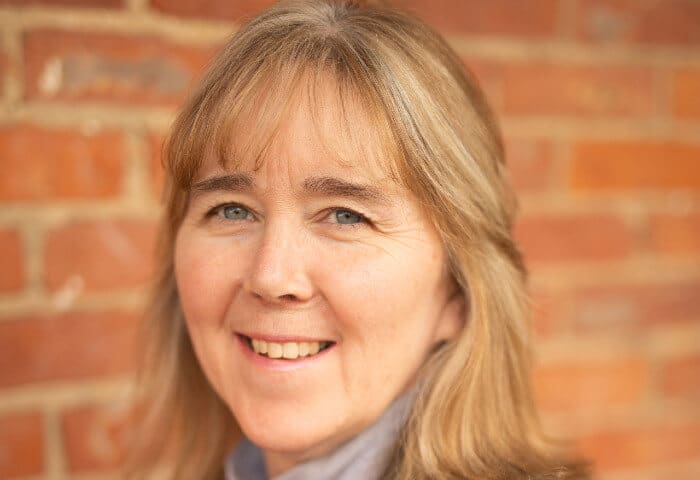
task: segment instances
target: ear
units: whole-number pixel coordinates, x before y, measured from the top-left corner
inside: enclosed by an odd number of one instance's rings
[[[436,328],[434,341],[437,343],[451,340],[459,335],[465,326],[468,309],[468,304],[467,295],[462,289],[455,285],[455,286],[445,303],[441,312]]]

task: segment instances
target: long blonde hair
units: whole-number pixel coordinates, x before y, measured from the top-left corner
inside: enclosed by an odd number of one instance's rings
[[[231,158],[230,138],[252,103],[260,110],[294,100],[295,86],[328,73],[338,83],[338,96],[359,99],[373,128],[379,130],[392,172],[418,197],[437,227],[448,255],[449,267],[469,304],[464,332],[428,360],[422,390],[382,477],[396,479],[501,479],[588,478],[584,469],[560,456],[559,449],[542,433],[533,402],[530,383],[529,312],[524,265],[511,235],[516,202],[504,177],[504,155],[498,128],[479,88],[444,39],[413,16],[381,5],[347,0],[284,1],[268,9],[242,27],[226,45],[173,125],[165,150],[166,183],[164,192],[166,210],[161,230],[159,280],[146,324],[146,362],[141,376],[146,412],[142,425],[145,435],[136,443],[131,478],[149,476],[157,465],[170,465],[169,479],[222,478],[224,457],[240,434],[230,412],[208,383],[196,359],[185,325],[174,278],[173,252],[175,236],[187,209],[190,184],[204,155],[218,154],[222,162]],[[279,112],[268,114],[268,125],[254,133],[260,144]]]

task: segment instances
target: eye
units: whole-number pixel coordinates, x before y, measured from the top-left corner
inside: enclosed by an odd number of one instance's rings
[[[212,211],[212,213],[215,214],[222,219],[229,220],[246,220],[253,216],[250,211],[246,208],[240,205],[236,204],[228,204],[215,207]]]
[[[338,224],[347,225],[353,225],[367,221],[364,216],[358,213],[351,210],[345,209],[336,209],[334,212],[334,217]]]

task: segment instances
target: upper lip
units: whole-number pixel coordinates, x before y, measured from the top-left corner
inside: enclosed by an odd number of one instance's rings
[[[332,342],[332,340],[325,338],[286,334],[269,334],[254,332],[235,332],[238,334],[252,339],[261,340],[268,342],[279,343],[293,342],[297,343],[328,342]]]

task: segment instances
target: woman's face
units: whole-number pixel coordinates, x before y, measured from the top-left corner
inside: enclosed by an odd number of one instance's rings
[[[411,193],[393,181],[364,157],[348,165],[329,154],[323,139],[331,138],[342,147],[345,129],[334,108],[320,109],[321,116],[313,121],[309,106],[302,103],[284,122],[256,172],[252,162],[243,161],[235,170],[222,169],[213,159],[206,160],[191,191],[189,209],[176,237],[175,264],[179,295],[196,354],[210,383],[229,407],[247,438],[263,449],[270,474],[277,474],[300,462],[324,454],[367,427],[415,380],[416,374],[437,342],[454,337],[463,325],[463,306],[445,269],[446,258],[437,233]],[[320,91],[322,105],[335,105],[329,89]],[[370,129],[357,131],[371,144],[374,137]],[[362,129],[362,114],[352,128]],[[366,148],[366,155],[377,155],[372,148]]]

